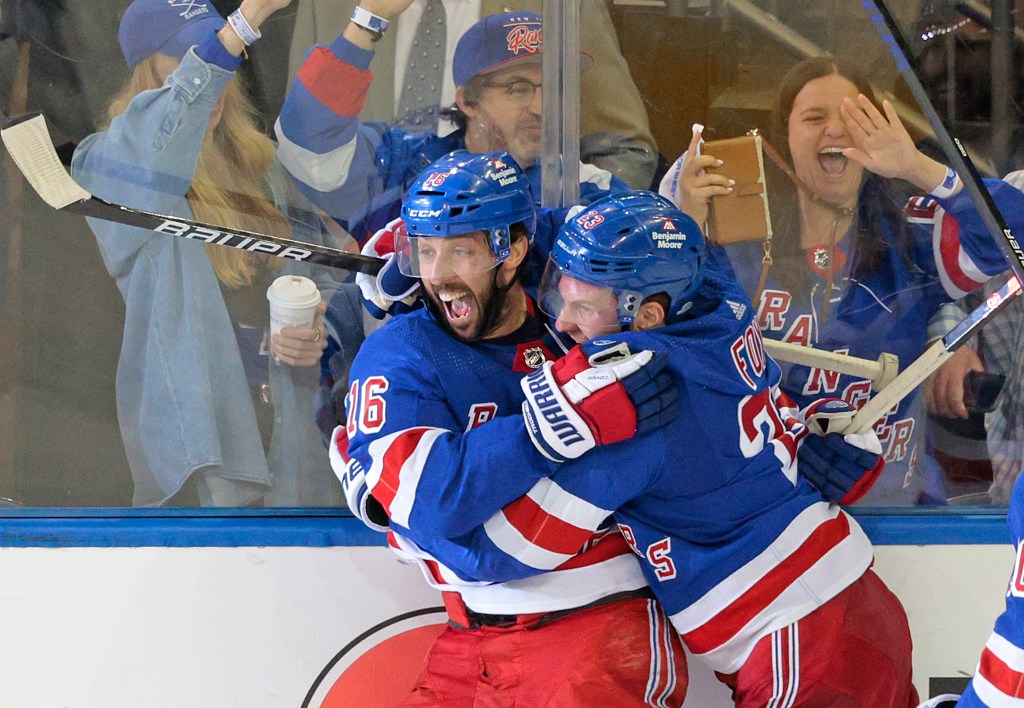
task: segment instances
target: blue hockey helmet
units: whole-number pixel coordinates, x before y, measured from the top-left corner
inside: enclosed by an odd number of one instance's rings
[[[536,208],[526,177],[512,157],[505,151],[477,154],[460,149],[443,156],[430,165],[411,186],[402,207],[402,212],[407,238],[396,240],[399,269],[407,275],[421,276],[420,246],[418,239],[461,236],[477,232],[486,233],[490,254],[486,259],[476,258],[468,267],[483,270],[495,267],[510,255],[512,225],[522,222],[531,243],[536,227]]]
[[[700,286],[705,258],[704,236],[698,225],[666,199],[652,192],[637,190],[606,196],[596,201],[567,221],[560,229],[538,291],[540,307],[551,316],[579,325],[594,324],[600,317],[609,328],[630,326],[644,298],[665,292],[669,300],[667,319],[672,322],[687,310],[693,294]],[[607,291],[603,314],[597,302],[569,303],[564,293],[582,283]],[[561,283],[562,278],[571,278],[574,283]]]

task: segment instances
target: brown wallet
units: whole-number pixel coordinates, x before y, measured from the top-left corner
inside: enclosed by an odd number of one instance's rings
[[[709,168],[708,172],[717,172],[735,181],[732,192],[726,195],[716,196],[710,200],[709,237],[714,244],[721,245],[754,240],[763,240],[773,235],[765,177],[764,154],[761,135],[754,134],[735,138],[705,142],[701,151],[723,161],[722,166]]]

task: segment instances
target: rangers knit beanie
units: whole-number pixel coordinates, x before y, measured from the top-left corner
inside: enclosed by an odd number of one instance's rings
[[[126,10],[121,19],[118,37],[121,49],[129,67],[133,69],[144,59],[157,52],[179,59],[186,54],[190,47],[198,44],[209,32],[218,31],[226,22],[207,0],[134,0]]]

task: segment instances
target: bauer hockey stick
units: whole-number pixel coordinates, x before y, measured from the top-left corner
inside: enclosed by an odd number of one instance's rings
[[[304,262],[372,274],[377,273],[386,261],[377,257],[353,254],[337,249],[176,217],[161,215],[108,202],[89,193],[70,176],[59,159],[41,114],[28,114],[7,122],[0,135],[17,167],[41,198],[55,209],[146,229],[160,234],[202,241]],[[865,377],[874,381],[878,390],[887,380],[889,367],[875,362],[778,342],[765,343],[774,359]]]
[[[973,311],[944,337],[933,344],[893,380],[892,384],[873,398],[855,414],[842,433],[861,433],[870,428],[944,363],[972,335],[1021,293],[1021,283],[1024,279],[1024,252],[983,183],[981,177],[960,141],[948,134],[911,65],[909,48],[883,0],[861,0],[876,31],[891,53],[900,72],[957,172],[963,176],[963,184],[994,240],[1003,252],[1014,275],[1006,284]]]
[[[384,263],[381,259],[347,252],[339,249],[238,229],[230,229],[212,224],[135,209],[109,202],[94,196],[74,181],[60,161],[47,129],[44,116],[40,114],[29,114],[7,121],[0,134],[14,162],[32,187],[45,202],[55,209],[145,229],[164,235],[173,236],[314,264],[371,274],[377,273]]]

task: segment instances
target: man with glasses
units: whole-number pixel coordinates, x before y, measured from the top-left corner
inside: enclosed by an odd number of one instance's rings
[[[428,164],[453,150],[465,148],[474,153],[507,150],[525,172],[534,195],[540,195],[541,103],[541,17],[527,11],[490,16],[474,24],[459,40],[453,60],[453,75],[456,86],[456,105],[448,113],[459,129],[443,138],[434,132],[414,133],[380,123],[361,124],[357,119],[373,77],[368,67],[374,55],[375,43],[412,0],[364,0],[343,32],[330,46],[316,45],[308,55],[289,94],[275,128],[279,142],[279,157],[306,195],[343,225],[361,244],[398,215],[404,191]],[[585,204],[609,191],[626,190],[626,185],[606,171],[587,164],[581,165],[581,199]],[[581,69],[591,65],[590,57],[581,54]]]

